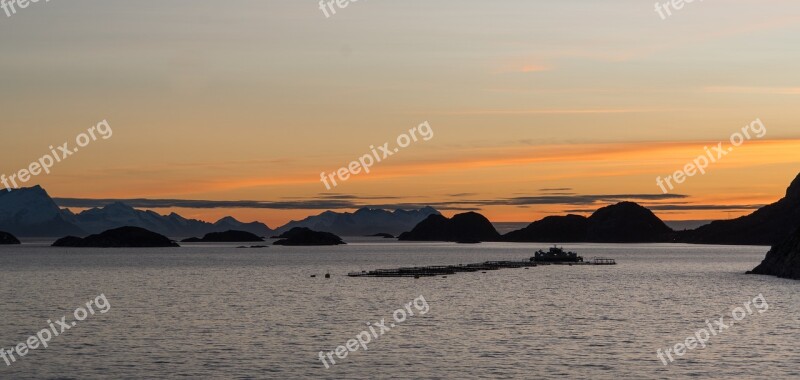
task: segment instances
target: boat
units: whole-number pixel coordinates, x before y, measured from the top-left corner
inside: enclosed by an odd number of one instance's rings
[[[577,255],[578,253],[565,251],[561,247],[553,246],[546,252],[542,250],[535,252],[535,256],[529,259],[534,262],[555,263],[583,263],[583,257]]]

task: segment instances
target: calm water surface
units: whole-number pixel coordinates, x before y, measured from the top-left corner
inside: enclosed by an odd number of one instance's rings
[[[664,379],[669,378],[799,378],[800,370],[800,282],[741,274],[763,260],[766,247],[570,244],[564,246],[587,257],[604,256],[617,259],[617,267],[577,267],[555,266],[459,274],[441,278],[401,279],[347,278],[347,271],[431,264],[452,264],[526,258],[544,245],[495,243],[476,245],[440,243],[404,243],[363,238],[341,247],[238,249],[231,245],[195,245],[172,249],[119,250],[51,248],[42,243],[0,248],[0,347],[11,348],[66,314],[71,321],[73,309],[104,293],[112,307],[107,313],[91,316],[51,341],[49,347],[35,349],[9,367],[0,360],[0,379],[235,379],[518,378]],[[655,350],[671,347],[705,326],[706,319],[730,318],[731,310],[763,293],[770,308],[762,314],[755,313],[711,339],[707,348],[693,350],[664,367]],[[382,318],[392,321],[392,312],[422,295],[431,309],[424,315],[414,315],[369,344],[369,351],[357,350],[327,370],[318,358],[319,351],[333,351]]]

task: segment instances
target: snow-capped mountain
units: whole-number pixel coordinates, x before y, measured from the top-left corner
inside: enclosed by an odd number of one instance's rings
[[[363,208],[353,213],[326,211],[318,215],[291,222],[274,231],[261,222],[243,223],[232,217],[225,217],[214,223],[185,218],[175,213],[161,215],[153,211],[139,210],[120,202],[112,203],[99,208],[92,208],[76,214],[67,209],[60,209],[43,188],[36,186],[0,192],[0,230],[24,237],[62,237],[68,235],[83,236],[125,226],[140,227],[169,237],[178,238],[204,235],[208,233],[235,230],[250,232],[259,236],[268,236],[282,233],[296,227],[306,227],[316,231],[329,232],[342,236],[359,236],[386,233],[397,235],[411,229],[430,215],[440,213],[432,207],[425,207],[418,210],[400,210],[390,211],[381,209]]]
[[[93,208],[76,214],[67,209],[60,209],[44,189],[39,186],[16,189],[9,191],[0,191],[0,230],[24,237],[59,237],[67,235],[83,236],[125,226],[141,227],[160,234],[172,237],[202,236],[207,233],[231,230],[238,230],[250,232],[260,236],[268,236],[274,231],[260,222],[243,223],[231,217],[225,217],[214,223],[185,218],[175,213],[165,216],[152,211],[138,210],[119,202],[110,204],[100,208]]]
[[[380,209],[362,208],[353,213],[341,213],[330,211],[326,211],[318,215],[309,217],[299,221],[292,221],[277,229],[276,233],[281,233],[296,227],[305,227],[316,231],[329,232],[342,236],[360,236],[384,233],[396,235],[410,230],[420,222],[432,214],[440,214],[437,210],[429,206],[416,210],[399,210],[391,211]]]
[[[52,237],[67,235],[81,235],[86,233],[71,220],[74,215],[70,213],[65,213],[57,206],[44,189],[37,185],[29,188],[13,189],[9,191],[0,189],[0,230],[8,232],[18,236],[29,236]]]

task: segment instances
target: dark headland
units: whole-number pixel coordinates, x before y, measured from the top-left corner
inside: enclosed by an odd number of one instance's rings
[[[702,244],[751,245],[775,245],[780,243],[800,227],[800,175],[798,175],[787,189],[784,197],[776,202],[761,208],[749,215],[730,220],[716,221],[693,230],[679,232],[676,240],[680,242]]]
[[[83,238],[73,236],[69,236],[59,239],[51,245],[57,247],[86,247],[109,248],[123,248],[127,247],[136,248],[165,247],[180,247],[177,243],[164,236],[139,227],[121,227]]]
[[[793,233],[790,237],[779,244],[772,247],[761,264],[747,274],[755,274],[770,275],[785,278],[800,280],[800,229]]]

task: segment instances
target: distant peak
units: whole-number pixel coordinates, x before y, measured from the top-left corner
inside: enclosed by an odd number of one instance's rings
[[[439,214],[439,211],[434,208],[430,206],[426,206],[417,210],[415,209],[397,209],[393,212],[396,213],[412,213],[433,214]]]
[[[787,198],[794,199],[800,198],[800,174],[798,174],[798,175],[787,189],[786,196]]]
[[[216,223],[239,223],[239,221],[233,217],[231,216],[227,216],[218,220]]]
[[[31,192],[42,193],[46,193],[46,191],[39,185],[34,185],[36,186],[27,187],[13,188],[12,187],[11,192],[19,191],[20,192]]]

